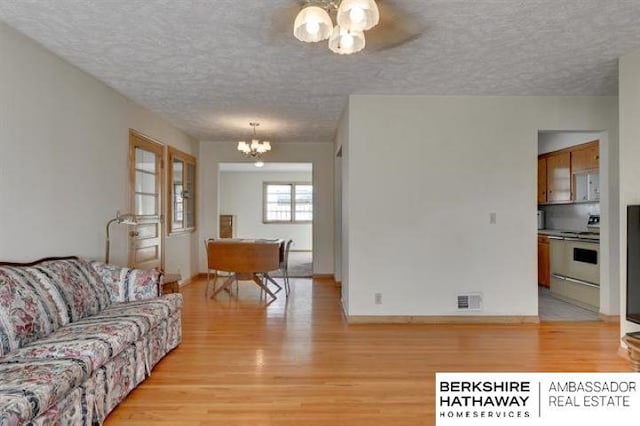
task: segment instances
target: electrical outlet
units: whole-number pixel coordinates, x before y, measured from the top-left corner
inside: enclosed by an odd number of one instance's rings
[[[376,306],[377,305],[381,305],[382,303],[382,293],[375,293],[374,297]]]
[[[497,213],[493,212],[491,213],[490,214],[490,224],[496,224],[497,222]]]

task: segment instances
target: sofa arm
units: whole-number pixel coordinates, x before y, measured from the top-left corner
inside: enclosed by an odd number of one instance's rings
[[[145,270],[124,268],[95,261],[90,264],[104,282],[110,294],[113,303],[134,301],[139,300],[151,299],[159,296],[160,292],[163,274],[158,269]]]

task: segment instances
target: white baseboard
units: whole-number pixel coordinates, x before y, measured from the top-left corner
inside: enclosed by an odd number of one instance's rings
[[[346,317],[350,324],[538,324],[540,321],[538,316],[385,316],[363,316],[354,315]]]

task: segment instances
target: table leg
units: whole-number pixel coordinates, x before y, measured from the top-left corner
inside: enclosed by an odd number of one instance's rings
[[[268,294],[274,299],[276,299],[277,298],[275,294],[269,289],[267,285],[263,284],[262,281],[258,275],[254,274],[252,278],[254,282]]]
[[[234,275],[230,275],[224,282],[222,286],[219,289],[215,290],[211,297],[213,299],[219,293],[224,290],[228,290],[231,285],[232,285],[235,278],[235,276]]]
[[[216,270],[212,273],[210,269],[208,269],[207,272],[207,280],[205,288],[205,298],[207,297],[209,292],[209,288],[212,282],[213,282],[213,291],[217,290],[216,289],[216,285],[218,277],[218,271]],[[213,281],[212,279],[213,276]]]

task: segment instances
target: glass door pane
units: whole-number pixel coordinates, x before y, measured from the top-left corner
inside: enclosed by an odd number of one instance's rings
[[[158,185],[159,179],[157,154],[143,149],[139,147],[135,147],[135,157],[134,206],[134,213],[139,216],[155,216],[159,215],[159,196]]]
[[[156,155],[152,152],[146,151],[140,148],[135,148],[135,170],[145,171],[151,173],[156,173]]]
[[[139,216],[153,216],[157,215],[157,195],[140,194],[136,193],[135,198],[135,214]]]
[[[156,175],[152,173],[140,171],[136,170],[135,183],[135,189],[136,193],[155,194],[156,192]]]

